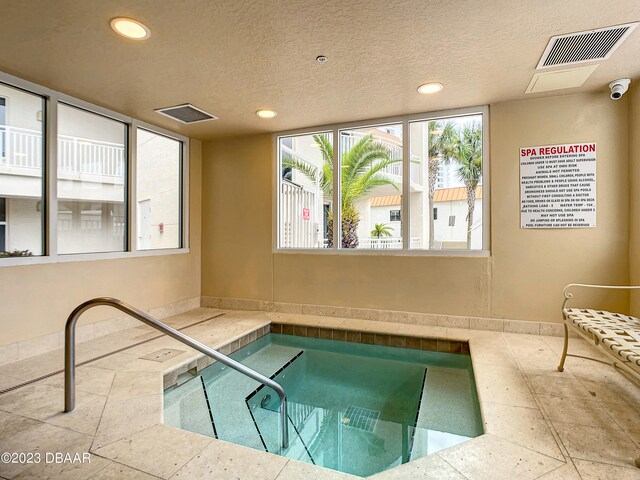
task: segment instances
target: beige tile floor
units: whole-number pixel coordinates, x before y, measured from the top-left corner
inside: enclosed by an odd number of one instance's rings
[[[216,348],[270,323],[272,319],[279,322],[469,341],[486,433],[472,440],[374,476],[377,480],[416,479],[623,479],[640,479],[640,470],[633,467],[633,459],[640,454],[640,391],[609,366],[570,357],[564,373],[555,371],[562,346],[562,338],[294,314],[230,311],[224,315],[184,330],[188,334]],[[0,452],[91,452],[90,464],[0,464],[0,478],[137,479],[202,478],[256,480],[344,480],[355,477],[162,425],[162,375],[197,359],[200,355],[170,338],[162,337],[77,368],[77,409],[69,414],[63,413],[63,378],[58,374],[0,396]],[[61,368],[63,355],[59,350],[0,368],[0,389]],[[78,348],[79,361],[152,337],[148,327],[142,326],[83,343]],[[219,312],[213,309],[202,308],[167,319],[167,323],[180,328]],[[185,350],[182,354],[160,363],[138,358],[162,348]],[[598,355],[584,340],[571,339],[571,352]]]

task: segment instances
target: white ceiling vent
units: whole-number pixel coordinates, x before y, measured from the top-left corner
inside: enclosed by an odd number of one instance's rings
[[[570,65],[603,60],[608,58],[630,34],[638,24],[637,22],[627,24],[574,33],[556,36],[551,38],[538,64],[537,69]]]
[[[582,86],[599,65],[598,63],[593,65],[585,65],[571,68],[540,72],[536,72],[533,76],[525,93],[530,94],[570,88],[576,88]]]
[[[157,112],[182,123],[188,124],[218,119],[219,118],[206,112],[190,104],[184,104],[180,105],[168,107],[154,110]]]

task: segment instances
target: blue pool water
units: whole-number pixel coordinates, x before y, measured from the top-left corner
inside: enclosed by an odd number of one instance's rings
[[[280,383],[286,391],[289,402],[289,448],[282,450],[279,427],[279,399],[274,391],[216,362],[185,383],[165,391],[165,423],[209,436],[360,476],[368,476],[464,441],[483,433],[470,356],[274,334],[269,334],[233,353],[232,357]]]

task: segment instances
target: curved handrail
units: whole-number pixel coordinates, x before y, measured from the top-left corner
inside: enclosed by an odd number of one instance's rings
[[[288,448],[288,431],[287,396],[282,386],[276,382],[240,363],[169,326],[130,305],[117,299],[109,297],[99,297],[86,301],[75,308],[68,318],[65,327],[65,412],[72,412],[75,407],[75,329],[77,321],[82,314],[87,310],[97,306],[111,306],[164,333],[206,355],[276,391],[280,399],[280,430],[282,438],[282,448]]]
[[[565,286],[563,290],[563,294],[565,298],[563,303],[562,310],[564,311],[566,305],[569,299],[573,298],[573,294],[568,290],[572,287],[590,288],[603,289],[624,289],[628,290],[633,289],[640,289],[640,285],[604,285],[588,284],[572,283]]]

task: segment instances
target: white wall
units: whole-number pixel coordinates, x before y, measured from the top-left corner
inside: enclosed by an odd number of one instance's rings
[[[444,202],[438,202],[434,203],[434,208],[437,208],[438,219],[434,221],[434,240],[437,242],[443,242],[442,248],[455,248],[456,245],[462,243],[459,248],[466,248],[467,230],[467,203],[465,199],[460,201]],[[472,249],[482,249],[482,228],[476,228],[472,233]],[[482,200],[476,200],[473,219],[473,226],[479,224],[482,220]],[[455,226],[449,227],[449,216],[455,216]]]
[[[36,255],[41,254],[42,244],[42,222],[41,220],[42,204],[41,200],[35,199],[7,198],[7,226],[8,230],[6,251],[21,250],[29,250]]]
[[[370,212],[370,222],[366,237],[371,237],[371,232],[376,224],[385,224],[391,231],[393,237],[402,237],[402,232],[401,221],[390,221],[390,214],[391,210],[401,210],[401,205],[390,206],[371,207]]]
[[[138,166],[136,180],[137,184],[138,218],[139,227],[138,240],[139,248],[155,249],[160,248],[177,248],[180,243],[180,143],[174,140],[142,130],[138,130],[138,139],[137,158]],[[140,225],[144,221],[140,215],[140,202],[147,202],[150,213],[147,226]],[[148,233],[145,238],[141,238],[139,233],[143,230]]]

